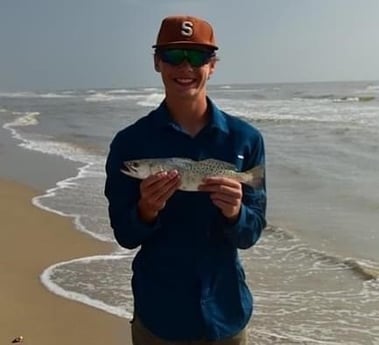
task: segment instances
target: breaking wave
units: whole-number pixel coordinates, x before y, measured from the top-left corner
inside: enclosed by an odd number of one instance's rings
[[[302,247],[301,249],[308,257],[312,257],[316,259],[315,264],[317,266],[320,268],[320,266],[326,266],[339,267],[343,266],[353,274],[359,277],[365,281],[370,280],[374,280],[379,282],[379,263],[368,260],[359,259],[338,256],[334,255],[308,247]],[[290,231],[277,226],[269,225],[264,232],[276,234],[274,235],[283,239],[281,240],[296,240],[296,236]]]
[[[329,101],[338,103],[339,102],[368,102],[376,100],[376,97],[371,95],[363,96],[341,96],[330,94],[325,94],[323,95],[305,95],[298,97],[295,98],[295,100],[300,98],[301,99],[322,100],[327,100]]]

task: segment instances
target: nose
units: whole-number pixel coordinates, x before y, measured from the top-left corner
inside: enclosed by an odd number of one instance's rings
[[[192,71],[193,69],[193,67],[187,60],[186,58],[181,64],[177,66],[179,69],[190,70]]]

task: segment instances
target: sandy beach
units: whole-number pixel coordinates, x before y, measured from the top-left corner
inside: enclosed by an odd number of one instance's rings
[[[112,250],[112,245],[100,242],[74,229],[71,219],[59,216],[40,209],[32,205],[31,200],[33,196],[41,194],[29,187],[10,181],[0,180],[0,212],[1,216],[0,235],[0,274],[1,278],[0,293],[0,343],[5,344],[10,343],[17,336],[23,335],[25,345],[110,344],[130,344],[129,325],[128,320],[114,316],[83,304],[66,299],[56,295],[47,290],[40,280],[40,275],[44,269],[57,262],[90,255],[107,254]]]

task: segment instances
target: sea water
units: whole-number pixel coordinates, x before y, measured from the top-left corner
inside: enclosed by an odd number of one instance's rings
[[[222,109],[251,123],[262,132],[266,143],[268,205],[267,216],[269,225],[254,248],[240,251],[249,284],[254,294],[254,315],[249,327],[249,344],[379,344],[379,86],[379,82],[340,82],[336,83],[213,85],[209,87],[209,96]],[[163,88],[143,88],[9,92],[0,92],[0,121],[22,148],[60,157],[63,163],[75,162],[78,167],[77,173],[58,181],[32,201],[36,206],[72,218],[76,228],[102,241],[115,242],[108,220],[106,199],[103,194],[105,176],[104,165],[110,142],[117,131],[135,121],[159,105],[164,96]],[[41,276],[44,286],[55,293],[129,319],[134,308],[130,284],[132,261],[136,251],[123,249],[115,244],[115,251],[105,256],[87,257],[59,263],[46,269]]]

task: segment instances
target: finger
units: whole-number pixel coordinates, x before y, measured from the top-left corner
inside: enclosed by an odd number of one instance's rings
[[[235,210],[240,209],[241,205],[239,202],[234,203],[230,203],[223,200],[217,199],[214,200],[212,199],[213,204],[215,205],[222,210],[224,214],[229,214],[234,212]]]
[[[241,202],[240,198],[237,198],[226,194],[218,193],[212,193],[210,197],[213,202],[221,202],[228,205],[233,206],[237,206]]]
[[[159,202],[164,202],[176,191],[180,184],[180,178],[181,177],[177,176],[170,180],[166,181],[163,183],[158,183],[153,187],[157,187],[159,188],[154,189],[154,193],[151,194],[151,198],[154,202],[161,203]]]
[[[207,183],[207,185],[203,185],[199,187],[199,190],[212,193],[223,194],[227,195],[234,198],[241,198],[242,196],[242,191],[239,185],[231,187],[226,185],[212,184],[208,185]]]
[[[219,200],[215,201],[214,200],[214,205],[219,208],[226,217],[229,217],[233,215],[237,212],[237,206],[232,206],[226,203]]]
[[[223,201],[216,199],[218,200],[212,200],[214,204],[215,205],[219,208],[223,210],[231,208],[231,207],[232,206],[227,203]]]
[[[141,188],[148,188],[166,177],[168,173],[166,171],[162,171],[155,174],[151,175],[145,179],[141,181]]]
[[[176,192],[180,185],[180,181],[176,181],[173,185],[170,185],[170,186],[164,193],[160,194],[160,195],[156,200],[157,203],[163,203],[165,204],[167,200],[171,198],[174,193]]]
[[[141,195],[143,192],[145,195],[149,195],[156,194],[162,188],[170,181],[176,178],[178,175],[177,171],[172,171],[168,172],[162,172],[147,178],[142,182],[140,187],[141,191]]]
[[[159,211],[166,207],[166,202],[170,199],[177,189],[178,188],[174,187],[165,192],[165,193],[158,196],[157,199],[154,199],[151,204],[151,207]]]

